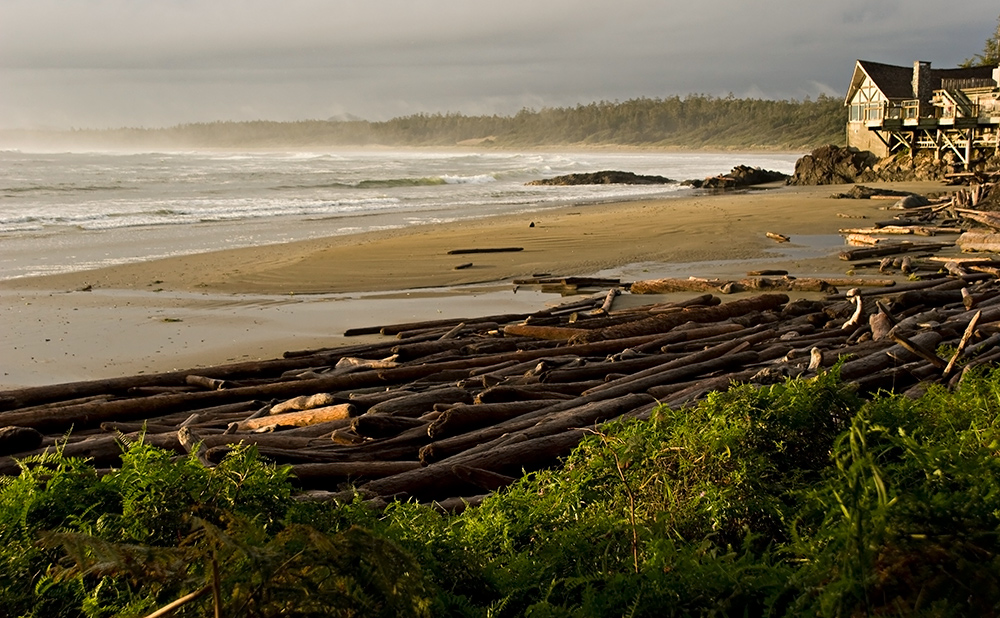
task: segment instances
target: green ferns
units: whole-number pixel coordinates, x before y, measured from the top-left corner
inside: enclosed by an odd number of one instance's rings
[[[360,501],[341,506],[293,501],[287,471],[261,462],[253,449],[240,449],[214,470],[137,443],[126,450],[123,467],[101,478],[82,461],[53,456],[25,462],[23,474],[0,485],[0,600],[12,616],[142,616],[184,595],[215,587],[224,616],[855,616],[860,615],[997,616],[1000,609],[1000,372],[967,378],[955,393],[935,387],[917,401],[886,393],[865,401],[831,375],[760,388],[741,385],[687,410],[661,410],[649,421],[608,425],[585,441],[560,469],[535,473],[459,516],[446,516],[419,505],[398,502],[379,512]],[[208,615],[215,601],[208,593],[177,611],[182,616]]]

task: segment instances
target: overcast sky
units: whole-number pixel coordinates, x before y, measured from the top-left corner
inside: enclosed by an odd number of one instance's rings
[[[950,8],[940,0],[613,0],[87,0],[0,0],[0,128],[158,126],[200,121],[322,119],[350,114],[375,121],[420,112],[513,113],[520,109],[696,93],[779,99],[844,95],[856,58],[909,66],[915,60],[930,60],[936,68],[951,67],[980,51],[997,24],[1000,7],[996,0],[961,0]]]

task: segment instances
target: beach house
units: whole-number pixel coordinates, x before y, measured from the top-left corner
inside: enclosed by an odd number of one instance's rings
[[[1000,146],[998,131],[1000,127],[1000,67],[934,69],[929,62],[914,62],[913,67],[897,66],[862,60],[857,60],[845,102],[848,109],[847,144],[883,156],[899,153],[908,153],[912,156],[921,151],[931,152],[937,160],[950,150],[965,167],[977,156],[997,153]]]

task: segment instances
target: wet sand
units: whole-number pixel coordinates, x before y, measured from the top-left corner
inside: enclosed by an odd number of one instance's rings
[[[872,221],[892,217],[882,209],[893,203],[881,200],[836,200],[829,197],[846,187],[789,187],[653,201],[571,207],[539,213],[499,217],[184,256],[81,272],[0,282],[3,360],[0,364],[0,388],[99,378],[279,356],[285,350],[330,346],[343,342],[342,331],[358,326],[512,311],[532,311],[560,297],[523,286],[515,292],[510,280],[539,274],[620,277],[623,281],[670,276],[736,277],[761,267],[782,268],[797,276],[843,276],[850,265],[835,258],[842,245],[837,228],[864,225],[865,220],[841,218],[838,213]],[[448,255],[451,250],[521,246],[519,252]],[[893,187],[926,192],[943,190],[936,182]],[[791,243],[778,244],[764,236],[767,231],[791,236]]]

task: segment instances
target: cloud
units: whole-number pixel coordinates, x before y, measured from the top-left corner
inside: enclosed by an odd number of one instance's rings
[[[788,98],[840,91],[857,57],[909,65],[915,59],[932,60],[936,66],[950,66],[977,52],[996,24],[995,0],[966,0],[961,11],[941,11],[939,3],[931,0],[843,1],[839,3],[804,3],[798,0],[766,0],[755,3],[715,0],[698,3],[666,3],[659,0],[567,0],[498,2],[373,0],[361,4],[322,0],[160,0],[151,3],[132,0],[2,0],[0,10],[0,125],[157,126],[189,121],[322,118],[346,112],[375,120],[415,112],[513,113],[522,107],[566,106],[593,101],[706,93]]]

